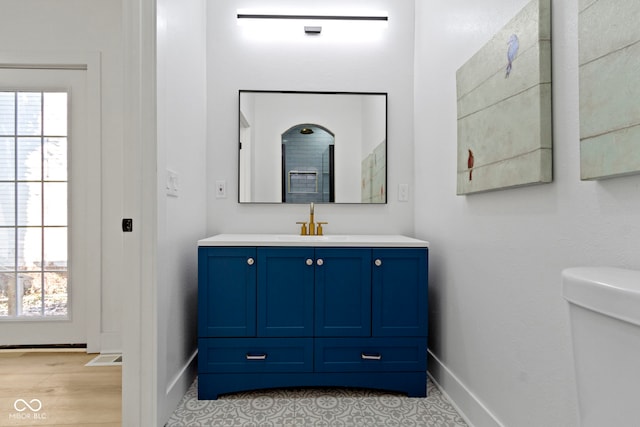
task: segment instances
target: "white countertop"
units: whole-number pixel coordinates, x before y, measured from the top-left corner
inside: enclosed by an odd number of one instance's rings
[[[198,241],[198,246],[288,246],[361,247],[429,247],[429,242],[400,235],[339,235],[305,236],[290,234],[221,234],[206,238]]]

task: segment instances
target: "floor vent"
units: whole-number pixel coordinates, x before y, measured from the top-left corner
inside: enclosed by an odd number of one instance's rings
[[[90,361],[84,366],[122,366],[122,354],[101,354]]]

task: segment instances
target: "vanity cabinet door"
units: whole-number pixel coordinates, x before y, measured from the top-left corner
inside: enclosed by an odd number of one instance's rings
[[[199,337],[250,337],[256,335],[256,248],[244,247],[200,247],[198,251],[198,331]]]
[[[313,337],[314,267],[315,266],[314,249],[306,247],[258,247],[257,307],[257,331],[259,337]]]
[[[323,337],[367,337],[371,335],[371,248],[315,248],[316,261],[315,272],[315,335]]]
[[[373,250],[372,285],[372,328],[374,336],[411,336],[416,337],[427,336],[428,307],[427,302],[428,295],[427,288],[428,269],[427,258],[427,249],[421,248],[377,248]]]

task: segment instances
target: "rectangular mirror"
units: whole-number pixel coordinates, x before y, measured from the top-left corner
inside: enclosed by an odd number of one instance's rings
[[[239,90],[239,203],[387,203],[386,155],[387,151],[387,93],[288,92]]]

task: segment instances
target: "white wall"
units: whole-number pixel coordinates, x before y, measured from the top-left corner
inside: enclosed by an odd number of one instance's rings
[[[430,370],[475,426],[577,426],[577,408],[567,307],[561,293],[561,269],[579,265],[609,265],[640,269],[640,222],[640,175],[595,182],[580,182],[579,155],[577,0],[554,1],[552,14],[553,62],[554,183],[469,196],[456,196],[456,108],[455,71],[525,5],[528,0],[457,0],[429,2],[416,1],[415,117],[416,236],[430,241],[430,350],[442,363],[430,359]]]
[[[156,316],[157,322],[157,399],[158,425],[163,425],[174,410],[195,377],[195,354],[197,347],[197,241],[206,234],[206,149],[205,0],[184,0],[179,2],[162,0],[157,3],[157,151],[158,155],[157,252]],[[168,169],[178,174],[178,198],[166,195],[166,173]]]
[[[26,55],[53,54],[58,52],[101,53],[101,157],[102,201],[101,205],[102,225],[101,233],[102,243],[101,275],[102,281],[101,333],[100,346],[103,351],[121,350],[121,311],[122,255],[123,240],[121,231],[123,174],[122,157],[122,106],[123,102],[122,85],[122,25],[121,2],[115,1],[89,0],[85,1],[69,0],[59,0],[55,2],[39,0],[4,0],[1,7],[0,20],[0,50],[19,52]]]
[[[238,204],[238,149],[238,90],[356,91],[389,93],[388,141],[389,145],[388,171],[389,194],[387,205],[360,206],[346,205],[323,205],[316,208],[316,219],[328,222],[327,233],[394,233],[411,234],[413,230],[413,203],[397,203],[397,189],[399,183],[413,183],[413,21],[414,3],[389,0],[329,0],[321,2],[302,2],[295,0],[275,0],[267,3],[271,11],[290,12],[305,7],[316,13],[339,13],[347,8],[384,11],[389,12],[389,26],[379,41],[355,42],[346,37],[338,41],[328,41],[322,37],[305,37],[300,26],[300,36],[276,41],[247,38],[237,24],[237,9],[256,7],[264,9],[264,0],[225,1],[208,2],[207,18],[208,150],[208,234],[227,232],[262,232],[297,233],[296,222],[308,217],[308,207],[303,205],[264,205]],[[214,193],[215,180],[226,180],[228,199],[216,199]]]

